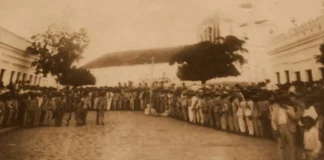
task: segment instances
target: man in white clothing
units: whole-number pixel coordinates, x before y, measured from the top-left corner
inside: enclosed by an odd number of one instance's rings
[[[289,100],[289,96],[284,94],[282,94],[278,96],[276,104],[273,104],[273,109],[271,117],[271,121],[272,127],[274,131],[278,141],[280,158],[282,160],[295,160],[295,142],[296,124],[297,119],[296,114],[293,107],[291,105]]]

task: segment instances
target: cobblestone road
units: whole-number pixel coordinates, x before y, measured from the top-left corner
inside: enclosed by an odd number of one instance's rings
[[[74,121],[69,127],[62,127],[58,128],[52,127],[45,127],[29,129],[20,129],[9,133],[0,137],[0,160],[140,160],[233,160],[277,160],[276,144],[270,141],[261,139],[247,137],[216,131],[212,129],[202,127],[189,124],[169,118],[144,116],[142,112],[116,111],[111,112],[106,112],[106,126],[94,126],[95,112],[89,113],[89,121],[87,126],[79,127],[75,127]]]

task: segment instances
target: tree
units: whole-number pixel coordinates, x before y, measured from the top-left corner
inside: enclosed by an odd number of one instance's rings
[[[80,68],[72,67],[67,74],[61,77],[60,81],[62,84],[63,85],[70,85],[74,87],[76,87],[84,85],[94,85],[96,82],[96,80],[94,76],[90,72],[90,71],[83,68]]]
[[[205,42],[201,42],[185,48],[179,52],[174,55],[170,62],[170,65],[173,65],[174,63],[178,63],[178,70],[177,75],[181,80],[200,81],[205,84],[207,80],[217,77],[220,78],[220,77],[237,76],[241,74],[236,68],[242,66],[246,61],[241,54],[248,51],[242,47],[246,40],[241,40],[234,36],[226,36],[225,38],[221,37],[217,40],[222,42],[218,43],[214,43],[206,41]]]
[[[322,54],[318,55],[315,56],[317,64],[318,63],[322,63],[320,64],[324,65],[324,44],[321,44],[319,48],[319,49],[321,53]]]
[[[58,82],[61,84],[60,79],[68,73],[71,68],[72,64],[82,58],[82,54],[84,50],[88,45],[90,41],[85,30],[81,29],[77,32],[68,33],[65,29],[60,29],[52,24],[45,33],[41,34],[37,34],[31,37],[32,41],[31,45],[25,50],[29,53],[37,56],[37,59],[32,62],[32,66],[36,68],[36,74],[42,74],[45,78],[49,73],[57,77]]]

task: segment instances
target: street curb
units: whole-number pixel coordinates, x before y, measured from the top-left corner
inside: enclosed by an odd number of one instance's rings
[[[2,135],[9,132],[18,128],[17,126],[13,127],[12,127],[0,129],[0,135]]]

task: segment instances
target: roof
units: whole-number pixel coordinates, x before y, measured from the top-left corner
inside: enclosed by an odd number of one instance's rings
[[[0,25],[0,29],[18,38],[28,43],[30,43],[32,42],[27,39],[17,34],[16,34],[13,32],[1,26]]]
[[[154,57],[154,63],[164,63],[169,62],[172,57],[181,50],[187,46],[176,46],[178,47],[160,48],[151,49],[137,50],[124,51],[108,53],[82,66],[82,68],[90,69],[97,68],[101,68],[117,66],[138,65],[142,64],[151,63],[151,58]]]

